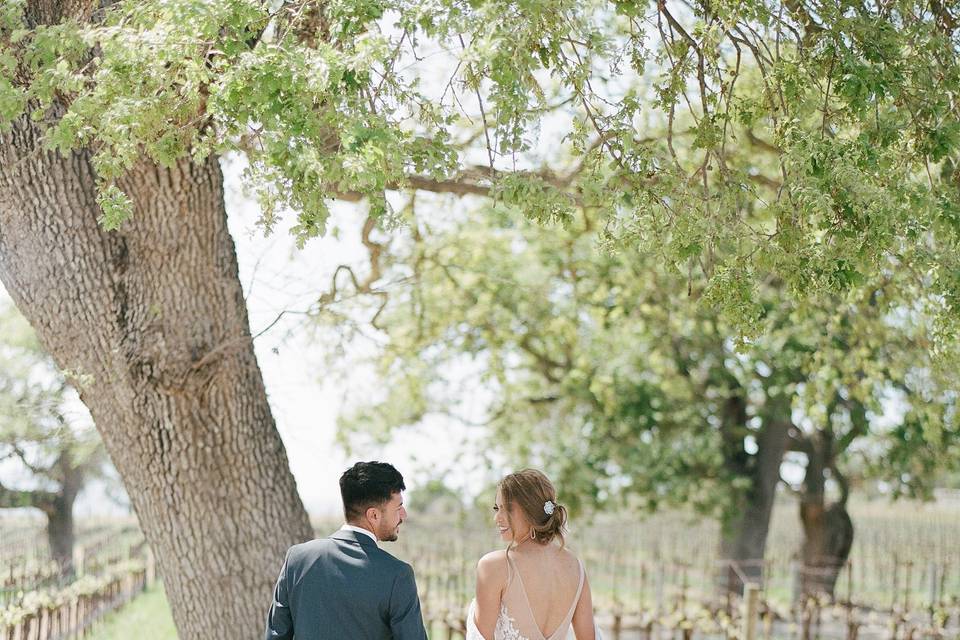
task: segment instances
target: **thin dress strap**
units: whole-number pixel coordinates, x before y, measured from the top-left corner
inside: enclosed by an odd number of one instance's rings
[[[582,594],[583,587],[585,582],[585,570],[582,560],[578,560],[579,569],[580,573],[579,582],[576,595],[566,617],[557,630],[555,630],[548,640],[552,640],[565,636],[571,623]]]
[[[510,599],[513,606],[506,607],[514,614],[526,619],[532,627],[528,632],[530,634],[536,633],[541,640],[546,640],[544,635],[537,625],[535,617],[526,589],[522,576],[519,571],[512,558],[507,553],[509,575],[507,588],[505,591],[505,597],[509,591],[514,597]],[[518,599],[522,601],[522,611],[520,607],[521,603],[516,600]],[[522,622],[521,626],[526,626]]]

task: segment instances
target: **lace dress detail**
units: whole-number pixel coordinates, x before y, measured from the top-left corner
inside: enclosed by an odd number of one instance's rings
[[[515,619],[511,618],[505,605],[501,603],[501,607],[495,628],[493,640],[530,640],[522,635],[516,627]],[[467,627],[465,640],[485,640],[477,628],[475,623],[476,617],[476,602],[474,599],[470,604],[467,615],[466,622]]]
[[[501,603],[501,607],[494,633],[494,640],[529,640],[521,635],[515,624],[515,620],[511,618],[505,604]]]

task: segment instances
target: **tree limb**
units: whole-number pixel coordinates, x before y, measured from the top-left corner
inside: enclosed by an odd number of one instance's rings
[[[32,474],[41,476],[48,477],[53,468],[46,468],[35,465],[28,461],[26,454],[20,446],[15,443],[8,443],[11,447],[12,451],[19,459],[22,465],[28,469]]]
[[[51,508],[56,497],[54,493],[36,490],[19,490],[11,489],[0,483],[0,508],[23,508],[27,507],[40,509],[46,511]]]
[[[392,182],[387,185],[387,189],[399,191],[411,189],[460,196],[474,195],[490,197],[493,187],[489,169],[485,167],[470,166],[463,169],[458,175],[448,178],[436,178],[414,174],[406,176],[401,180]],[[583,168],[582,163],[566,174],[560,175],[548,170],[532,172],[522,171],[497,171],[497,177],[516,175],[535,177],[556,188],[562,190],[570,187]],[[338,191],[334,194],[337,199],[353,202],[358,202],[364,199],[367,195],[354,191]],[[579,196],[572,194],[578,205],[582,204]]]

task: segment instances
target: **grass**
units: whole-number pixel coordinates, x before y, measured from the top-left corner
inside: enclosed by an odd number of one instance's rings
[[[177,636],[163,588],[159,583],[117,611],[105,617],[103,621],[94,627],[87,640],[128,640],[134,636],[139,640],[177,640]],[[431,638],[444,638],[445,626],[435,622],[429,632]]]
[[[177,640],[177,635],[163,588],[158,583],[115,612],[108,615],[96,625],[87,640],[127,640],[133,636],[141,640]]]

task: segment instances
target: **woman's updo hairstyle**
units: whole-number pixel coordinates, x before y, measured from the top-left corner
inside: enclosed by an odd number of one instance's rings
[[[540,544],[547,544],[557,538],[563,548],[567,519],[567,512],[565,507],[557,503],[556,492],[552,483],[541,471],[534,469],[526,469],[505,476],[500,482],[498,488],[509,519],[512,504],[517,504],[531,526],[531,539]]]

